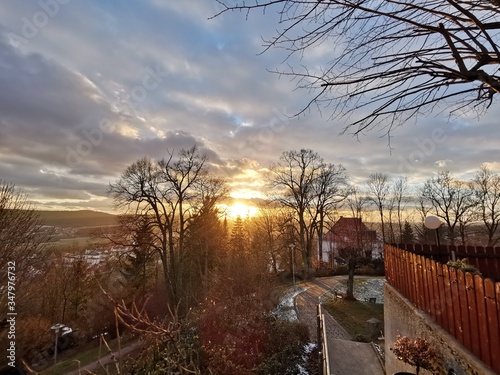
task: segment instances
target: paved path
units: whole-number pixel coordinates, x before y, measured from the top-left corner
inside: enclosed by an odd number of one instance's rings
[[[371,344],[352,341],[351,335],[327,312],[323,310],[325,317],[329,354],[331,369],[331,374],[340,375],[384,375],[385,373]],[[339,279],[335,277],[323,278],[302,284],[307,290],[297,296],[295,302],[299,320],[308,326],[311,338],[316,338],[317,326],[316,310],[319,299],[319,297],[339,283]]]
[[[129,354],[140,348],[141,343],[137,341],[135,342],[131,343],[121,349],[120,353],[116,352],[117,353],[109,354],[104,356],[99,360],[86,365],[77,370],[67,373],[67,375],[82,375],[92,373],[98,369],[103,368],[107,366],[112,365],[117,361],[119,356],[126,359]]]

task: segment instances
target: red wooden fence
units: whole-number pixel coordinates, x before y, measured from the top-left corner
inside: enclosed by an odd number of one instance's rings
[[[418,254],[406,251],[391,245],[384,245],[385,273],[388,282],[415,305],[427,314],[444,329],[453,336],[475,355],[494,370],[500,374],[500,283],[488,278],[463,272]]]
[[[422,244],[392,244],[396,247],[420,255],[430,258],[438,262],[445,264],[452,259],[452,253],[458,259],[467,258],[468,263],[476,267],[484,277],[491,278],[500,281],[500,247],[466,246],[462,246],[440,245],[441,246]]]

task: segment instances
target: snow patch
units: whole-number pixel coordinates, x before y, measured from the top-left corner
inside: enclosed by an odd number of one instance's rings
[[[357,300],[362,301],[366,301],[371,298],[375,298],[377,303],[384,304],[384,285],[386,281],[384,278],[354,278],[354,296]],[[340,293],[345,293],[347,290],[347,278],[342,280],[342,283],[334,287]]]
[[[316,347],[316,343],[309,343],[304,346],[304,354],[302,357],[302,361],[305,365],[309,359],[309,357],[311,353]],[[299,375],[310,375],[310,374],[302,365],[298,365]]]
[[[295,307],[295,300],[296,296],[308,289],[307,288],[295,286],[291,288],[281,297],[277,306],[273,310],[271,314],[281,320],[293,322],[294,321],[298,321],[297,313]]]

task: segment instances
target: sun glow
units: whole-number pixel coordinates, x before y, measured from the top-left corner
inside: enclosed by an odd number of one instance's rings
[[[242,219],[255,216],[258,212],[258,208],[254,206],[243,204],[245,203],[234,203],[236,204],[229,205],[227,206],[226,211],[227,217],[230,219],[236,219],[239,215]]]

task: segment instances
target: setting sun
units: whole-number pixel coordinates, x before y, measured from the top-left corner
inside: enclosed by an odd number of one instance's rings
[[[226,211],[228,218],[233,219],[237,218],[238,216],[242,218],[244,218],[251,217],[256,215],[258,211],[258,208],[254,206],[243,204],[245,203],[234,203],[236,204],[229,205],[227,206]]]

